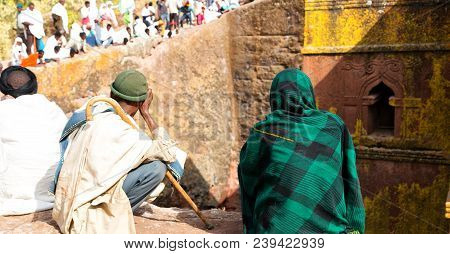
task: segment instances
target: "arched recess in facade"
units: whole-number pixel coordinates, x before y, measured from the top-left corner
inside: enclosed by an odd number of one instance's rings
[[[374,133],[377,128],[376,124],[376,120],[370,109],[381,99],[383,95],[375,95],[372,93],[377,86],[384,85],[394,94],[389,99],[389,106],[394,107],[394,111],[393,136],[400,136],[402,116],[402,107],[393,101],[402,101],[404,96],[403,87],[403,66],[398,60],[385,60],[375,64],[373,63],[366,64],[366,78],[361,80],[362,81],[359,97],[361,101],[360,111],[363,122],[363,126],[367,130],[368,134]]]

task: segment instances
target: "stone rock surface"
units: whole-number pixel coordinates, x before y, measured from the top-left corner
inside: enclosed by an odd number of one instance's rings
[[[230,233],[235,234],[242,233],[242,225],[240,212],[228,212],[223,210],[217,209],[208,210],[203,212],[207,219],[214,225],[214,229],[210,230],[206,230],[202,223],[193,211],[188,209],[168,208],[162,208],[152,205],[141,208],[140,215],[135,215],[135,223],[137,234],[205,234]],[[51,210],[22,216],[14,216],[0,217],[0,234],[60,234],[57,223],[51,218]]]

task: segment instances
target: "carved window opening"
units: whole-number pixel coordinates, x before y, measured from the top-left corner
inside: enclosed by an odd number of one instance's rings
[[[369,92],[369,96],[371,101],[369,108],[369,120],[372,124],[368,134],[378,136],[394,136],[395,112],[395,108],[389,104],[389,99],[394,96],[394,92],[387,86],[382,82],[376,86]]]

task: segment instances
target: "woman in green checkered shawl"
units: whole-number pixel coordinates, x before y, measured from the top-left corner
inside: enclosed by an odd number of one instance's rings
[[[245,233],[364,233],[365,214],[355,162],[356,158],[351,137],[343,121],[337,115],[317,109],[311,82],[307,75],[297,69],[287,69],[278,74],[273,81],[270,93],[271,113],[267,115],[265,120],[258,123],[252,128],[247,141],[241,151],[238,172],[241,193],[242,213]]]

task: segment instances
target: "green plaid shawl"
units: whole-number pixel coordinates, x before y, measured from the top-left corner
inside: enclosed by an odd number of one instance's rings
[[[310,79],[298,69],[288,69],[278,74],[273,81],[270,93],[271,112],[265,119],[254,126],[246,143],[241,150],[238,174],[240,183],[242,210],[245,233],[335,233],[364,232],[365,214],[356,168],[356,157],[351,137],[342,120],[334,114],[317,109]]]

